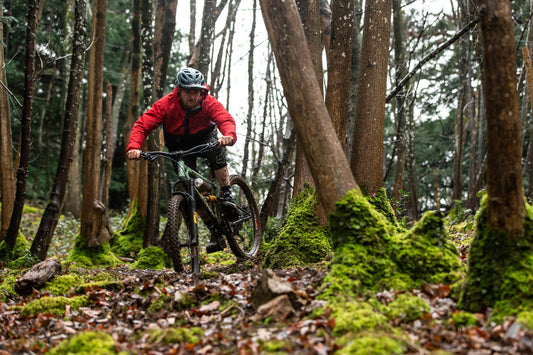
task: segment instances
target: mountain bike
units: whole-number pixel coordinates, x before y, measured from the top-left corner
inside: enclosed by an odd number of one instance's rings
[[[193,155],[197,155],[212,149],[217,146],[218,142],[210,142],[187,150],[171,152],[155,151],[141,153],[141,158],[152,161],[162,157],[170,160],[178,176],[170,185],[171,196],[168,205],[168,218],[161,242],[162,248],[172,260],[176,272],[185,272],[200,273],[200,252],[198,222],[200,217],[221,248],[226,248],[226,241],[238,262],[254,258],[258,254],[262,239],[262,234],[259,228],[259,210],[252,191],[243,178],[237,175],[230,175],[230,184],[234,201],[227,201],[218,197],[220,193],[220,187],[211,171],[208,177],[189,167],[184,162],[182,158]]]

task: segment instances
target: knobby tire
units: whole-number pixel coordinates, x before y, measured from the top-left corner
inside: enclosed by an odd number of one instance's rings
[[[233,235],[226,235],[229,246],[232,252],[238,259],[243,260],[251,259],[255,257],[260,248],[262,238],[262,234],[259,228],[259,210],[252,191],[244,179],[238,175],[231,175],[230,180],[231,190],[236,204],[240,209],[241,216],[246,219]]]

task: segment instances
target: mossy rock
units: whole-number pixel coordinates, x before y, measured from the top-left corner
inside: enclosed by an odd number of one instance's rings
[[[308,187],[297,194],[291,202],[287,215],[287,219],[280,232],[269,245],[264,258],[262,268],[279,269],[295,266],[308,265],[320,262],[330,256],[331,252],[331,246],[328,233],[326,227],[320,225],[319,220],[316,214],[316,207],[318,202],[313,188]]]
[[[533,311],[533,209],[527,203],[524,227],[525,233],[523,238],[515,239],[508,236],[505,232],[493,230],[488,226],[487,215],[488,204],[486,195],[481,202],[481,207],[476,216],[477,226],[476,233],[470,249],[469,260],[469,272],[463,286],[458,305],[461,309],[472,312],[482,311],[488,307],[493,307],[492,321],[501,322],[507,316],[512,316],[522,312]]]
[[[124,220],[121,230],[114,233],[110,242],[111,243],[112,251],[117,255],[124,257],[132,258],[132,257],[136,258],[137,254],[143,249],[143,236],[146,223],[146,219],[139,213],[137,200],[136,201],[128,218]]]
[[[87,332],[82,332],[75,335],[69,339],[64,340],[57,346],[49,351],[48,354],[53,355],[111,355],[115,354],[126,355],[126,352],[118,352],[115,346],[115,342],[109,334],[103,332],[85,331]]]
[[[109,243],[104,243],[103,245],[96,247],[89,247],[85,238],[78,234],[75,239],[75,243],[73,248],[67,259],[68,262],[72,262],[81,267],[110,266],[116,266],[122,263],[113,253]]]

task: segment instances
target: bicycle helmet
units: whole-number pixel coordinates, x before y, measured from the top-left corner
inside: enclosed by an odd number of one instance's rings
[[[175,81],[175,85],[179,88],[194,89],[198,89],[207,90],[203,74],[199,71],[193,68],[182,68],[178,73]]]

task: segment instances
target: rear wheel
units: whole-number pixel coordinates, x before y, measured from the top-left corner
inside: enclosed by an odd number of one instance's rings
[[[169,202],[168,211],[168,217],[167,226],[165,232],[166,242],[164,243],[166,252],[172,259],[174,266],[175,272],[187,272],[198,273],[200,270],[200,263],[198,243],[198,238],[193,236],[197,233],[195,221],[186,200],[183,195],[178,194],[172,196]],[[190,242],[196,240],[196,246]],[[185,265],[190,265],[186,269]],[[188,246],[183,249],[182,246]]]
[[[239,259],[249,259],[256,256],[261,244],[262,234],[259,228],[259,210],[251,189],[242,177],[237,175],[230,176],[230,184],[238,215],[236,214],[232,221],[229,221],[232,226],[233,234],[227,236],[228,243],[233,254]]]

